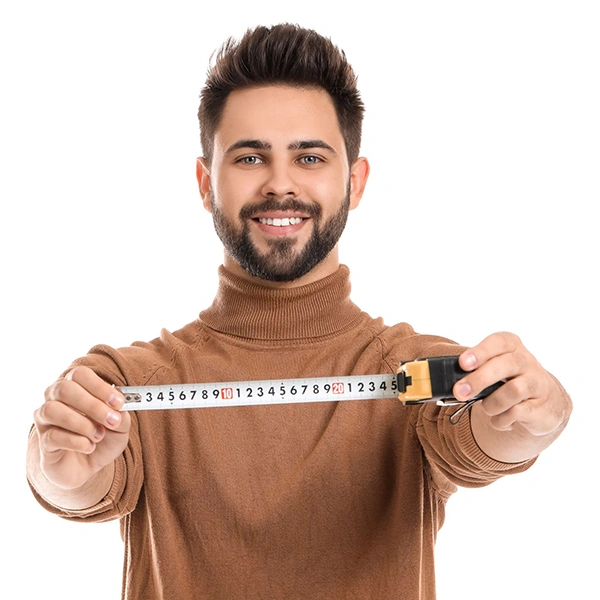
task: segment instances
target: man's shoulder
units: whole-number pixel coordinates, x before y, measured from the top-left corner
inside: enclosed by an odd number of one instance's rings
[[[158,336],[148,341],[134,341],[129,346],[114,347],[108,344],[98,344],[92,347],[86,355],[74,361],[65,372],[65,374],[74,367],[82,365],[89,367],[105,380],[114,385],[145,385],[159,374],[171,369],[179,356],[202,342],[202,329],[198,319],[173,332],[163,328]]]
[[[459,355],[465,348],[453,340],[439,335],[425,334],[416,332],[412,326],[407,323],[403,322],[386,327],[378,336],[381,342],[385,359],[395,364],[405,361],[435,356]]]

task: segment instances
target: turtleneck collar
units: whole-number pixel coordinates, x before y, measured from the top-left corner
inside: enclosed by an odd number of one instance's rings
[[[200,319],[203,324],[219,332],[243,338],[258,340],[295,340],[328,336],[345,330],[359,318],[361,311],[350,299],[350,284],[349,269],[342,264],[336,272],[318,281],[299,287],[282,289],[263,286],[240,278],[230,273],[223,266],[219,266],[219,284],[217,294],[211,306],[200,314]]]

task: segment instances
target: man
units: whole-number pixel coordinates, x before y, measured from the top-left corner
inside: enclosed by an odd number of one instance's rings
[[[120,518],[125,547],[124,598],[435,598],[433,551],[436,534],[443,522],[445,502],[458,486],[483,486],[506,474],[524,471],[560,433],[570,417],[571,399],[512,333],[493,334],[469,350],[440,337],[417,335],[406,323],[389,327],[361,311],[350,299],[349,271],[338,262],[338,243],[349,211],[360,203],[369,174],[368,161],[359,154],[363,108],[351,67],[334,44],[311,31],[285,25],[250,30],[239,43],[226,42],[208,76],[199,111],[203,156],[196,165],[200,193],[225,249],[217,297],[197,320],[178,331],[120,350],[97,345],[47,390],[44,404],[35,412],[28,454],[28,477],[37,499],[49,510],[67,518],[97,521]],[[408,408],[393,400],[120,413],[124,398],[115,386],[294,378],[394,372],[402,360],[460,353],[460,365],[469,373],[454,386],[455,397],[465,402],[496,381],[506,381],[496,392],[474,406],[456,426],[450,423],[448,410],[431,404]]]

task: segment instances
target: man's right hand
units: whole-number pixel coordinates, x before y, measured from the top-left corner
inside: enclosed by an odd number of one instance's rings
[[[76,367],[63,379],[56,382],[45,391],[45,403],[34,412],[34,421],[38,432],[41,470],[48,482],[64,490],[74,490],[86,484],[95,475],[110,465],[112,474],[112,463],[123,451],[127,445],[131,420],[128,412],[119,412],[125,399],[121,393],[103,380],[87,367]]]

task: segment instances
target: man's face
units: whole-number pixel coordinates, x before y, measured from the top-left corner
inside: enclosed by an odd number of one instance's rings
[[[323,90],[273,86],[266,86],[235,91],[228,97],[219,127],[215,135],[213,159],[210,167],[203,162],[199,180],[205,207],[212,212],[215,228],[226,250],[226,263],[233,261],[251,275],[272,281],[294,281],[304,276],[318,265],[337,262],[337,242],[344,228],[349,210],[357,205],[360,197],[353,189],[353,177],[348,162],[344,142],[331,99]]]

